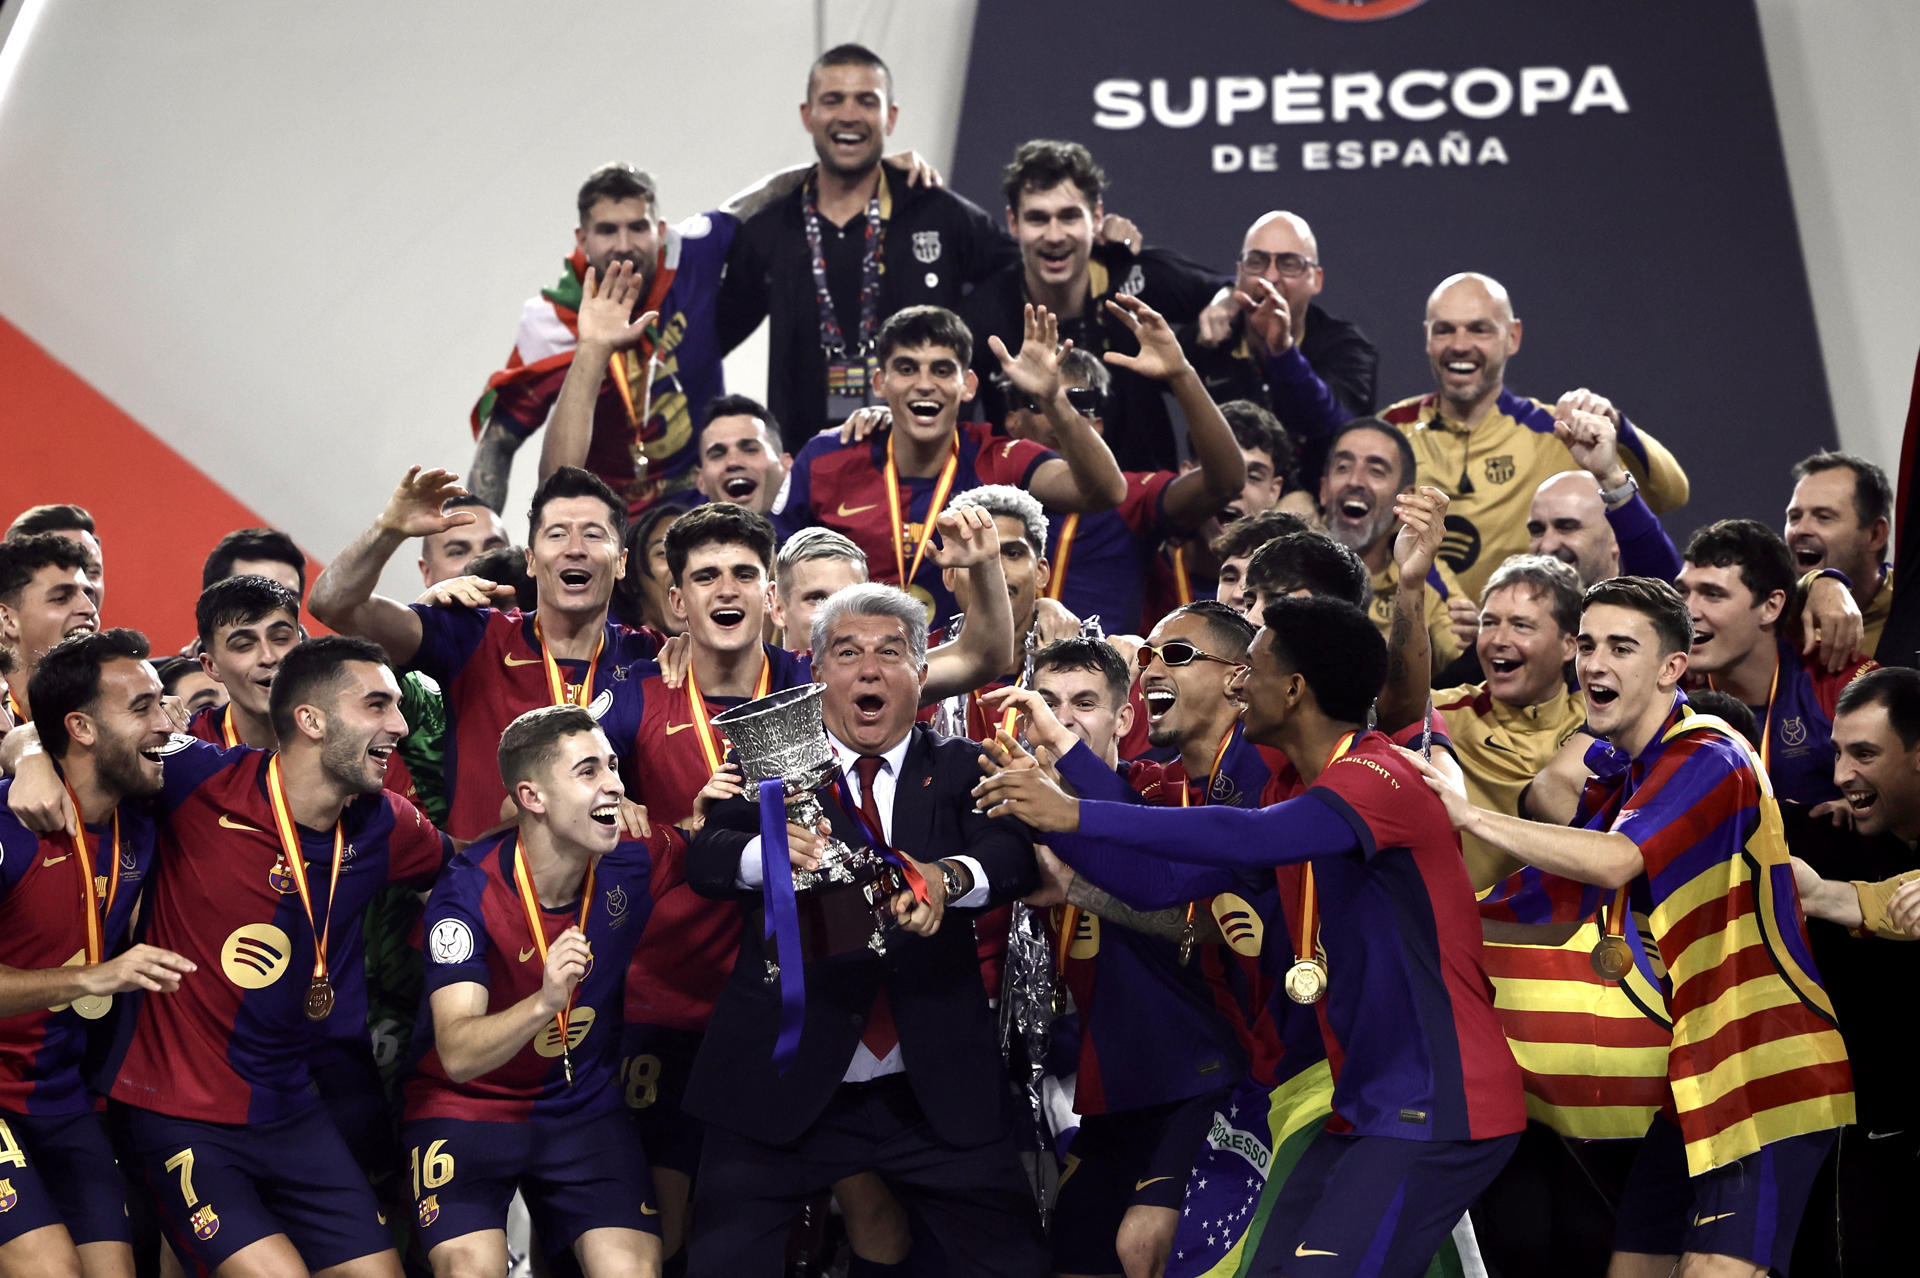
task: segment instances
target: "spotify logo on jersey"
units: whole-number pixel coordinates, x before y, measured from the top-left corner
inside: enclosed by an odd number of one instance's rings
[[[287,969],[291,952],[291,942],[286,933],[276,926],[265,923],[249,923],[237,928],[226,940],[221,949],[221,966],[229,980],[244,989],[261,989],[274,983]]]

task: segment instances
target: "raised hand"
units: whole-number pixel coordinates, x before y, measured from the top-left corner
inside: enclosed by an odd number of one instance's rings
[[[1402,581],[1424,578],[1431,569],[1445,533],[1445,513],[1450,501],[1444,492],[1430,485],[1421,485],[1396,496],[1394,510],[1402,525],[1395,538],[1393,554]]]
[[[938,543],[928,549],[927,557],[941,568],[961,569],[991,560],[1000,554],[998,527],[991,513],[979,506],[943,510],[935,522],[939,536]]]
[[[1554,433],[1566,445],[1578,465],[1592,475],[1603,489],[1616,488],[1625,482],[1625,472],[1618,459],[1617,426],[1609,416],[1570,405],[1575,396],[1585,392],[1570,392],[1554,409]]]
[[[1109,350],[1103,357],[1107,363],[1132,370],[1155,380],[1166,381],[1190,367],[1177,338],[1163,316],[1136,297],[1125,294],[1106,300],[1107,310],[1126,324],[1140,343],[1139,355],[1128,355]]]
[[[1235,296],[1247,313],[1246,330],[1270,355],[1279,355],[1292,347],[1293,339],[1290,308],[1285,298],[1266,277],[1256,277],[1251,283],[1251,292],[1236,292]]]
[[[590,946],[579,927],[568,927],[550,946],[543,971],[539,997],[545,1010],[556,1015],[566,1008],[570,994],[584,976],[592,958]]]
[[[839,441],[843,444],[858,442],[866,439],[879,429],[891,426],[891,410],[886,404],[867,406],[857,410],[842,423],[839,434]]]
[[[493,581],[476,575],[464,575],[437,582],[427,588],[415,602],[428,606],[458,606],[472,609],[503,606],[511,607],[515,603],[516,593],[513,585]]]
[[[657,318],[657,312],[649,312],[632,319],[632,309],[639,300],[643,278],[632,262],[615,261],[596,290],[596,272],[590,265],[584,277],[582,299],[577,318],[577,328],[580,346],[622,351],[636,344],[645,336],[646,330]]]
[[[438,468],[426,469],[415,465],[407,471],[392,495],[378,522],[382,530],[405,537],[423,537],[474,523],[477,517],[471,509],[458,508],[450,513],[442,513],[442,505],[451,498],[469,495],[459,484],[457,473]]]
[[[1010,354],[998,335],[989,336],[989,346],[1011,383],[1019,390],[1043,405],[1050,403],[1061,390],[1060,358],[1072,347],[1070,342],[1063,348],[1059,346],[1057,318],[1044,307],[1028,303],[1024,309],[1024,328],[1022,348],[1017,359]]]
[[[908,185],[935,188],[944,186],[943,176],[932,163],[916,151],[910,150],[884,157],[886,164],[906,172]]]
[[[1063,792],[1038,765],[1037,760],[1003,732],[985,743],[980,765],[989,775],[974,788],[975,808],[989,817],[1011,816],[1040,831],[1073,832],[1079,828],[1079,800]]]
[[[1049,752],[1056,760],[1072,749],[1078,738],[1058,720],[1044,699],[1035,691],[1014,686],[1006,686],[982,693],[981,701],[997,718],[1010,706],[1017,707],[1027,725],[1026,738],[1036,746]]]

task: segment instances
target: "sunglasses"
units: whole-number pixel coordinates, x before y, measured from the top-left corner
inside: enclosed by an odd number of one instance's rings
[[[1158,647],[1143,643],[1136,652],[1136,664],[1144,671],[1157,656],[1167,667],[1176,668],[1188,665],[1197,659],[1217,662],[1227,666],[1237,668],[1243,664],[1202,650],[1191,642],[1183,639],[1176,639]]]

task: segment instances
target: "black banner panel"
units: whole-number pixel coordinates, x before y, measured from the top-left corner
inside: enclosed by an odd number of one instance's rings
[[[1001,168],[1024,139],[1053,136],[1083,142],[1110,176],[1105,209],[1134,219],[1146,238],[1229,272],[1247,226],[1267,209],[1289,209],[1312,222],[1327,275],[1320,305],[1360,325],[1380,348],[1380,405],[1434,389],[1420,329],[1427,293],[1454,271],[1481,270],[1508,286],[1525,338],[1507,370],[1508,389],[1549,402],[1580,385],[1604,394],[1674,451],[1692,477],[1692,501],[1666,520],[1676,541],[1709,520],[1741,514],[1781,524],[1792,461],[1834,441],[1834,425],[1753,0],[1608,0],[1543,4],[1530,0],[1108,0],[1094,6],[1022,0],[980,0],[955,162],[955,189],[997,204]]]

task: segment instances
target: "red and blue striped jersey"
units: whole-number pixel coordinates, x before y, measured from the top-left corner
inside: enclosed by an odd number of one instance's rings
[[[473,839],[500,824],[507,796],[496,763],[499,740],[507,725],[524,712],[553,703],[533,613],[414,604],[422,626],[422,641],[408,668],[428,675],[441,686],[448,720],[444,764],[448,808],[447,831],[457,838]],[[656,646],[651,635],[608,621],[587,704],[597,714],[605,709],[617,684],[653,671],[633,669],[653,658]],[[570,697],[589,670],[585,661],[558,661]]]
[[[1052,573],[1047,593],[1083,620],[1098,615],[1104,628],[1114,633],[1130,633],[1141,619],[1148,572],[1168,531],[1164,515],[1164,494],[1177,475],[1173,471],[1125,472],[1127,495],[1116,509],[1079,515],[1049,508],[1047,555]]]
[[[701,897],[685,883],[684,844],[677,842],[658,851],[653,864],[651,921],[632,962],[627,988],[626,1017],[630,1023],[704,1030],[739,951],[740,912],[732,902]],[[651,823],[657,828],[682,822],[693,815],[695,798],[713,775],[694,720],[687,685],[670,689],[657,673],[624,682],[602,724],[621,759],[621,772],[630,796],[646,805]],[[765,643],[769,693],[811,682],[810,661]],[[743,702],[743,698],[703,697],[708,719]],[[727,753],[723,735],[715,728],[715,746],[723,759]]]
[[[86,846],[94,864],[84,865],[74,840],[64,834],[41,836],[27,829],[5,807],[12,780],[0,780],[0,965],[26,970],[85,964],[87,933],[79,873],[93,873],[98,900],[104,909],[113,873],[114,822],[87,826]],[[92,1102],[81,1069],[91,1032],[107,1022],[83,1018],[70,1004],[0,1018],[0,1111],[24,1114],[66,1114],[90,1110]],[[119,885],[101,928],[102,954],[109,957],[121,949],[153,858],[157,828],[146,803],[130,799],[119,806]]]
[[[334,833],[297,827],[315,918],[311,926],[287,866],[266,789],[268,753],[244,747],[223,751],[193,740],[166,758],[159,846],[140,940],[183,954],[198,966],[173,993],[128,995],[106,1070],[114,1100],[178,1117],[221,1123],[268,1122],[303,1112],[315,1104],[307,1061],[327,1030],[306,1020],[305,1003],[314,967],[315,928],[328,918]],[[389,882],[430,883],[452,850],[449,840],[404,799],[385,791],[351,799],[340,816],[344,844],[337,896],[330,913],[329,975],[339,1002],[365,1007],[364,967],[357,950],[359,922],[378,891]]]
[[[911,568],[918,544],[928,536],[937,511],[929,512],[938,477],[901,477],[904,532],[898,561],[885,482],[887,432],[879,431],[865,440],[842,445],[837,425],[809,439],[794,460],[786,491],[772,517],[782,540],[802,528],[818,524],[838,530],[855,542],[866,555],[870,581],[900,585],[900,562]],[[1036,443],[994,436],[986,423],[965,422],[957,424],[958,464],[948,495],[986,484],[1006,484],[1025,488],[1039,465],[1059,455]],[[941,581],[941,569],[925,556],[911,583],[933,599],[932,627],[945,627],[955,610],[955,601]]]
[[[567,1086],[558,1017],[551,1019],[503,1065],[466,1082],[453,1082],[446,1073],[433,1040],[432,992],[451,985],[474,982],[488,989],[487,1014],[509,1008],[540,991],[545,968],[514,880],[513,839],[502,833],[458,852],[439,879],[425,909],[426,974],[415,1044],[416,1066],[404,1087],[406,1119],[441,1118],[500,1122],[569,1116],[622,1106],[618,1077],[624,979],[634,949],[648,927],[652,903],[649,882],[654,860],[682,840],[674,827],[655,821],[648,841],[623,841],[596,861],[583,930],[593,958],[578,986],[567,1019],[566,1040],[574,1084]],[[546,945],[580,922],[580,901],[558,908],[540,907],[539,917]]]
[[[1480,916],[1456,835],[1438,798],[1384,734],[1368,731],[1303,790],[1342,817],[1358,841],[1361,856],[1319,857],[1312,860],[1322,916],[1320,945],[1330,972],[1325,1015],[1334,1040],[1335,1123],[1363,1134],[1434,1140],[1482,1139],[1519,1131],[1526,1121],[1520,1074],[1494,1010],[1492,987],[1483,966]]]

